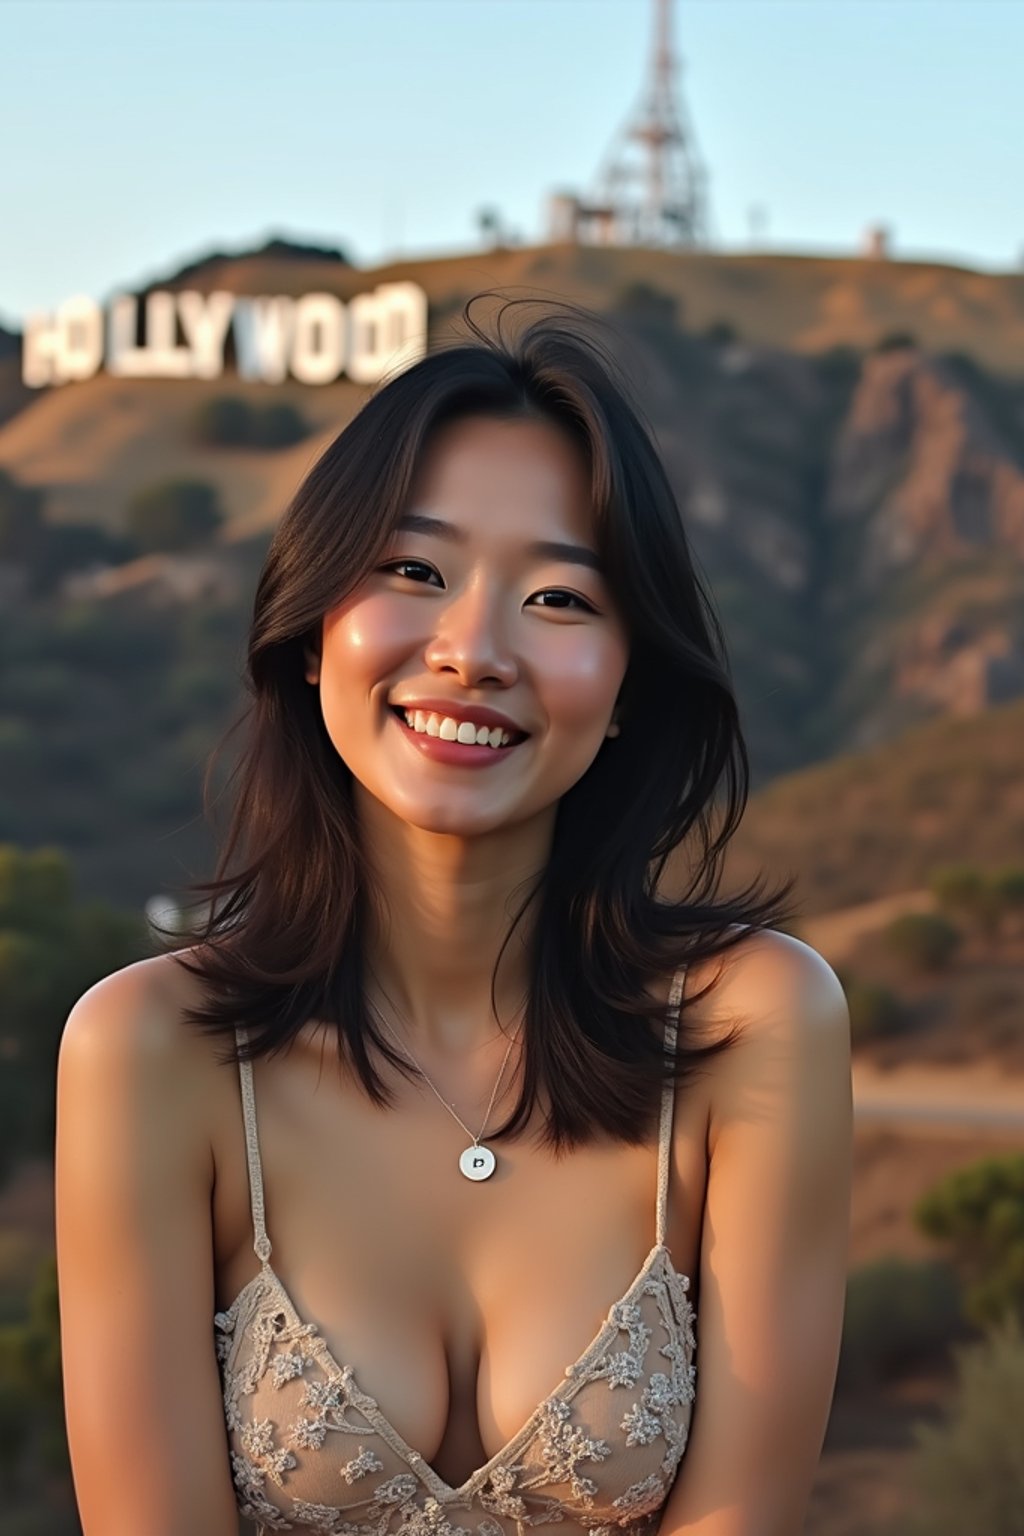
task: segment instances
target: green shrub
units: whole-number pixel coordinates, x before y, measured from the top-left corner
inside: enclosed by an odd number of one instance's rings
[[[28,1317],[23,1321],[0,1328],[0,1481],[9,1485],[15,1480],[20,1460],[30,1444],[39,1445],[51,1470],[66,1470],[67,1462],[64,1434],[62,1372],[56,1258],[51,1252],[39,1262],[28,1299]]]
[[[219,396],[201,403],[192,416],[192,432],[197,441],[209,446],[272,448],[289,446],[304,439],[309,434],[309,426],[301,412],[289,402],[277,401],[264,406],[254,406],[244,398],[235,396]]]
[[[616,295],[615,308],[623,316],[635,322],[654,323],[668,331],[682,326],[681,302],[677,297],[662,290],[642,278],[628,283]]]
[[[878,353],[907,349],[916,349],[918,345],[916,336],[908,330],[895,330],[883,334],[874,344],[870,351]]]
[[[37,488],[23,486],[5,470],[0,469],[0,561],[32,563],[47,540],[47,530],[43,517],[43,495]]]
[[[852,1041],[855,1046],[869,1040],[888,1037],[899,1032],[905,1024],[905,1007],[891,988],[868,982],[850,981],[844,984],[850,1015]]]
[[[837,1381],[842,1387],[876,1385],[945,1350],[951,1336],[961,1324],[960,1304],[955,1277],[947,1265],[935,1260],[910,1262],[893,1254],[856,1269],[848,1276],[842,1340]]]
[[[918,1201],[912,1213],[917,1226],[928,1236],[950,1245],[954,1267],[959,1271],[963,1287],[965,1317],[981,1328],[1000,1321],[1011,1311],[1024,1321],[1024,1152],[985,1157],[946,1176]]]
[[[302,414],[293,406],[285,402],[278,402],[267,406],[253,413],[249,441],[253,446],[272,448],[288,446],[303,440],[308,434],[309,428]]]
[[[1008,866],[994,872],[990,880],[996,924],[1001,928],[1005,925],[1019,931],[1024,914],[1024,866]]]
[[[722,346],[733,344],[740,338],[736,327],[731,321],[719,318],[714,320],[707,325],[702,333],[705,339],[713,345]]]
[[[1016,866],[1009,866],[995,872],[991,878],[993,887],[1008,907],[1024,908],[1024,867]]]
[[[903,914],[888,925],[885,931],[885,943],[897,957],[917,971],[932,972],[945,968],[961,942],[959,930],[949,921],[937,914],[909,912]]]
[[[933,872],[928,883],[940,909],[955,915],[970,915],[974,909],[984,885],[982,873],[976,866],[960,863],[941,867]]]
[[[900,1536],[1016,1536],[1024,1536],[1024,1331],[1019,1320],[1008,1317],[1002,1326],[988,1332],[983,1342],[955,1347],[958,1379],[955,1399],[940,1424],[917,1423],[912,1430],[916,1448],[910,1467],[910,1482],[916,1496],[915,1510],[900,1524]]]
[[[201,443],[214,446],[232,446],[244,444],[249,440],[252,413],[249,405],[243,398],[232,396],[219,396],[203,401],[195,410],[192,417],[193,436]]]
[[[207,543],[223,520],[216,489],[205,482],[186,479],[176,479],[159,483],[138,493],[129,505],[126,522],[128,532],[140,550],[147,552],[179,552]]]
[[[0,844],[0,1036],[5,1054],[0,1062],[0,1184],[20,1158],[52,1150],[54,1101],[53,1078],[57,1047],[64,1022],[75,999],[96,980],[146,953],[147,937],[141,914],[120,912],[95,899],[84,902],[76,899],[72,866],[62,849],[44,846],[34,851]]]
[[[990,937],[997,933],[1006,911],[1024,904],[1024,870],[1012,868],[991,874],[967,863],[942,867],[931,876],[930,885],[940,909],[965,920],[978,932]]]

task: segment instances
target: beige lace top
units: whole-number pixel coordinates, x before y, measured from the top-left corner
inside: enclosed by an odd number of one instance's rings
[[[256,1522],[259,1536],[271,1531],[312,1531],[331,1536],[517,1536],[530,1529],[574,1526],[604,1536],[618,1529],[646,1536],[653,1532],[686,1447],[695,1392],[695,1313],[688,1297],[690,1278],[674,1269],[665,1241],[673,1085],[664,1085],[660,1115],[655,1244],[623,1296],[612,1304],[585,1351],[567,1367],[513,1439],[457,1487],[451,1487],[397,1432],[375,1399],[362,1389],[348,1364],[331,1356],[313,1321],[301,1319],[269,1261],[251,1063],[239,1064],[256,1255],[262,1268],[213,1323],[239,1514]],[[684,975],[681,969],[673,979],[667,1039],[674,1044]]]

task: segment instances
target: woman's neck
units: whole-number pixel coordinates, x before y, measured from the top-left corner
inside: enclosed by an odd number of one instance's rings
[[[375,800],[363,796],[359,805],[360,835],[377,901],[372,904],[366,950],[370,995],[393,1025],[396,1016],[414,1051],[417,1040],[435,1057],[463,1055],[494,1040],[500,1023],[506,1030],[520,1014],[528,991],[533,910],[525,915],[501,955],[495,990],[497,1021],[491,1005],[492,977],[514,914],[543,871],[549,856],[554,823],[553,815],[470,839],[426,831],[403,822]]]

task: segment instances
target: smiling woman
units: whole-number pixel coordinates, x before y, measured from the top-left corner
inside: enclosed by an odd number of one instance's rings
[[[465,310],[470,336],[437,349],[378,388],[308,474],[276,530],[256,592],[248,655],[249,708],[229,830],[194,942],[108,976],[75,1004],[62,1043],[58,1077],[57,1226],[69,1440],[85,1536],[228,1536],[241,1512],[263,1531],[312,1529],[333,1536],[518,1536],[525,1532],[798,1536],[827,1419],[842,1324],[851,1142],[848,1015],[836,977],[814,950],[773,928],[789,914],[761,885],[720,898],[720,863],[747,800],[748,763],[721,630],[691,557],[683,519],[653,442],[593,318],[561,305],[505,335],[508,302],[490,334]]]

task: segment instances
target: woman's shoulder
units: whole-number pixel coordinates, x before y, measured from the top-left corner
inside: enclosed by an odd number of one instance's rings
[[[726,951],[690,965],[684,988],[687,996],[707,991],[701,1010],[708,1024],[718,1021],[726,1025],[738,1025],[745,1038],[765,1032],[785,1017],[801,1016],[832,1018],[846,1006],[841,984],[832,967],[816,949],[794,935],[768,928],[750,928]]]
[[[753,929],[729,951],[700,964],[687,981],[687,992],[714,983],[693,1010],[711,1038],[735,1030],[735,1045],[713,1059],[710,1089],[713,1122],[749,1113],[752,1096],[762,1100],[772,1092],[814,1096],[816,1075],[849,1076],[850,1026],[846,996],[834,970],[819,952],[799,938],[775,929]]]
[[[729,949],[689,968],[688,992],[714,981],[714,992],[757,1015],[777,1005],[801,1001],[833,1003],[844,994],[837,976],[823,955],[802,939],[773,928],[736,928],[742,936]]]
[[[69,1012],[61,1036],[57,1071],[66,1077],[71,1073],[98,1080],[107,1095],[129,1094],[136,1099],[147,1092],[168,1093],[176,1087],[189,1094],[190,1109],[197,1109],[204,1082],[213,1086],[216,1063],[210,1042],[186,1023],[185,1010],[199,999],[198,980],[178,964],[173,953],[139,959],[103,976],[82,993]]]

